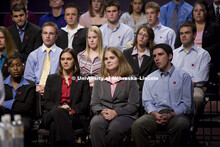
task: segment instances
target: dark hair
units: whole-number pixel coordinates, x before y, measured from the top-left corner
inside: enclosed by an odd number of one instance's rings
[[[188,21],[184,21],[186,22],[183,22],[180,26],[179,32],[181,28],[184,27],[191,27],[193,34],[197,32],[196,26],[195,23]]]
[[[109,7],[114,6],[118,8],[119,11],[120,9],[120,3],[116,0],[110,0],[106,2],[105,9],[105,11],[107,7]]]
[[[95,17],[95,15],[93,11],[92,4],[92,0],[88,0],[88,5],[89,13],[91,17]],[[104,17],[104,12],[105,4],[105,0],[101,0],[102,6],[101,4],[101,8],[99,14],[101,18]]]
[[[69,8],[73,8],[77,9],[78,13],[79,16],[80,11],[79,7],[77,6],[79,5],[77,5],[72,2],[69,3],[64,6],[64,13],[66,9]]]
[[[63,74],[63,67],[61,65],[61,58],[62,54],[66,53],[70,53],[72,56],[74,60],[73,73],[74,76],[76,76],[80,75],[80,69],[77,57],[77,54],[73,49],[67,48],[63,50],[60,55],[59,60],[59,67],[58,74],[61,75]]]
[[[150,52],[151,50],[152,52],[152,49],[154,46],[155,45],[154,40],[155,35],[153,30],[150,26],[144,25],[143,25],[139,27],[136,34],[133,45],[134,46],[138,45],[137,44],[137,38],[139,33],[141,29],[145,29],[147,32],[149,38],[148,39],[148,44],[147,42],[146,46]]]
[[[27,13],[27,9],[26,9],[25,5],[21,4],[18,4],[14,5],[11,9],[11,15],[13,15],[13,11],[17,11],[15,12],[23,10],[25,14]]]
[[[134,0],[130,0],[129,9],[129,11],[128,11],[130,15],[133,13],[133,6],[130,4],[133,3]],[[144,12],[145,8],[145,0],[141,0],[143,4],[141,12],[145,13],[145,10]]]
[[[7,62],[8,68],[10,65],[13,61],[13,60],[18,58],[19,59],[20,59],[22,63],[24,63],[24,59],[22,55],[18,52],[15,52],[14,55],[8,58]]]
[[[152,53],[155,49],[159,48],[163,49],[167,54],[168,57],[170,53],[171,54],[173,55],[173,51],[171,47],[170,46],[170,45],[164,43],[160,43],[160,44],[155,45],[152,50]]]
[[[197,4],[204,8],[206,12],[205,19],[205,20],[209,19],[209,6],[208,8],[209,4],[204,0],[197,0],[194,4],[192,12],[192,21],[195,22],[195,20],[193,16],[193,12],[195,8],[195,7]]]

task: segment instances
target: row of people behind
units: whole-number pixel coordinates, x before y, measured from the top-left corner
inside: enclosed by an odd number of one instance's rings
[[[47,127],[51,122],[53,111],[49,113],[55,104],[61,106],[61,108],[67,109],[71,115],[77,113],[81,114],[81,111],[77,112],[77,107],[73,109],[70,105],[72,105],[72,101],[68,100],[71,96],[69,82],[72,83],[72,76],[67,76],[66,81],[66,84],[63,76],[62,85],[58,86],[53,86],[58,84],[52,82],[60,81],[57,79],[51,79],[49,91],[47,92],[47,83],[45,88],[45,82],[48,74],[56,73],[58,66],[60,66],[59,72],[62,76],[62,69],[70,67],[69,63],[72,57],[62,57],[62,50],[55,45],[57,27],[54,23],[48,22],[42,28],[42,37],[44,42],[43,46],[33,52],[29,55],[24,73],[24,77],[32,80],[37,84],[36,88],[43,96],[49,102],[44,105],[48,113],[50,119],[45,121],[45,126],[52,131],[50,132],[60,132],[60,130],[56,130],[58,126],[54,126],[50,128]],[[195,25],[189,21],[182,24],[180,29],[182,46],[174,51],[173,59],[172,63],[176,66],[181,68],[189,73],[193,84],[194,84],[194,100],[196,108],[196,114],[193,119],[192,124],[196,126],[199,117],[204,107],[203,99],[204,95],[203,87],[205,82],[208,80],[209,72],[210,56],[208,52],[197,46],[194,42],[196,32]],[[127,72],[128,67],[118,70],[121,71],[126,71],[126,77],[132,73],[137,77],[137,87],[141,94],[144,80],[140,77],[145,77],[157,68],[162,69],[159,67],[163,66],[162,61],[155,61],[158,67],[156,67],[152,59],[156,57],[152,54],[154,43],[154,34],[153,29],[149,26],[144,25],[139,28],[135,39],[133,47],[124,51],[125,56],[121,64],[124,65],[128,61],[133,70]],[[109,73],[102,69],[102,65],[105,63],[109,70],[117,65],[116,63],[112,61],[108,63],[106,59],[113,60],[113,56],[107,57],[107,53],[101,58],[103,50],[102,47],[102,38],[100,29],[94,26],[89,29],[87,35],[87,49],[84,51],[78,54],[78,59],[76,54],[71,56],[75,59],[71,63],[75,66],[74,69],[78,69],[76,76],[80,74],[79,70],[86,72],[86,70],[91,72],[91,69],[95,69],[94,71],[98,74],[99,70],[108,75]],[[3,105],[6,112],[10,111],[19,113],[20,108],[26,112],[31,113],[30,109],[34,107],[29,106],[33,103],[34,96],[32,94],[30,100],[29,95],[23,95],[22,93],[27,94],[29,89],[30,88],[25,88],[24,92],[20,89],[19,85],[22,86],[26,84],[31,86],[32,92],[35,92],[32,81],[28,84],[27,80],[23,83],[24,78],[20,78],[24,69],[22,63],[11,63],[12,61],[8,59],[8,67],[14,69],[13,74],[9,69],[8,71],[15,76],[20,75],[20,77],[13,87],[11,75],[5,81],[8,92],[6,92],[6,100]],[[103,116],[110,119],[115,117],[114,111],[105,110],[102,112]],[[27,106],[28,107],[15,106],[20,103],[31,100]],[[121,58],[121,51],[110,51]],[[48,66],[46,62],[50,57],[50,64],[49,69],[46,69]],[[85,94],[89,92],[89,86],[86,91],[82,92],[81,94]],[[174,92],[175,90],[169,91],[174,94],[181,94],[178,92]],[[109,90],[108,88],[104,88],[102,94],[106,94],[105,90]],[[94,80],[91,80],[90,84],[93,88]],[[120,81],[110,81],[113,85]],[[94,61],[98,62],[86,62],[91,60],[92,56]],[[20,73],[18,73],[18,67],[22,67]],[[46,54],[42,55],[43,50],[47,50]],[[51,142],[54,143],[55,138],[51,138]],[[85,102],[80,104],[80,108],[84,108],[81,105],[85,104]],[[148,98],[145,93],[142,98]],[[137,97],[138,104],[142,105],[138,99]],[[60,117],[58,117],[56,121],[60,121]],[[50,47],[51,52],[46,49]],[[124,77],[124,73],[119,75]],[[114,86],[112,86],[112,91],[114,91]],[[185,92],[189,95],[193,93]],[[17,98],[21,95],[25,97]],[[57,100],[57,96],[62,98]],[[56,88],[62,88],[61,91]],[[67,130],[60,127],[61,130]],[[175,80],[173,84],[177,84]],[[125,86],[123,82],[121,86]],[[50,96],[46,96],[49,92]],[[81,65],[78,65],[78,60]],[[77,77],[75,82],[78,82]],[[38,78],[39,84],[36,81]],[[89,99],[86,99],[88,104]],[[40,80],[44,81],[42,84]],[[12,91],[9,90],[11,86]],[[101,99],[105,97],[100,96]],[[86,123],[84,122],[79,123],[82,124]],[[78,88],[77,91],[81,91]],[[55,111],[61,111],[59,109]],[[54,137],[57,135],[51,135]],[[44,71],[49,71],[49,73]],[[107,103],[106,105],[110,107]]]
[[[219,33],[219,25],[216,24],[209,20],[207,5],[204,1],[196,3],[193,10],[193,19],[195,22],[197,30],[196,44],[210,52],[212,59],[212,67],[213,76],[211,76],[212,82],[216,81],[216,74],[219,68],[218,63],[219,48],[220,44],[217,40]],[[28,22],[27,21],[27,11],[24,11],[25,7],[20,6],[16,6],[12,9],[11,13],[16,15],[12,16],[16,24],[8,28],[12,34],[20,53],[24,56],[25,60],[26,60],[31,51],[42,45],[41,33],[40,29]],[[128,42],[133,40],[135,36],[132,34],[132,30],[119,22],[120,10],[120,4],[116,1],[111,1],[106,3],[105,11],[108,22],[104,25],[101,28],[103,38],[104,48],[110,46],[114,46],[119,48],[122,50],[126,50],[126,44],[128,49],[132,46]],[[63,28],[58,31],[58,38],[55,44],[61,48],[74,48],[78,53],[84,50],[86,46],[86,35],[87,29],[82,27],[79,23],[78,25],[79,9],[77,6],[66,5],[64,11],[65,15],[65,20],[67,21],[67,25]],[[166,43],[170,45],[174,50],[175,39],[179,47],[181,44],[179,40],[179,35],[175,35],[174,31],[162,25],[159,20],[160,16],[160,8],[158,4],[149,2],[145,7],[146,17],[145,17],[148,21],[148,25],[152,27],[154,31],[156,43]],[[108,10],[110,5],[116,6],[114,11],[117,11],[117,13],[113,18],[110,13],[113,10]],[[65,9],[69,7],[73,9]],[[17,17],[21,15],[23,17]],[[20,30],[18,28],[24,28]],[[70,12],[65,12],[67,10]],[[1,59],[4,60],[4,57]]]

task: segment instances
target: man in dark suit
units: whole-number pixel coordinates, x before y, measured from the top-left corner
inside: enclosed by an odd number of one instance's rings
[[[26,61],[28,54],[37,48],[42,45],[41,33],[41,29],[37,26],[27,21],[27,11],[24,5],[16,5],[11,8],[12,19],[15,23],[15,24],[9,27],[8,28],[8,29],[11,33],[17,46],[17,47],[24,58]]]
[[[68,47],[68,48],[72,48],[78,53],[82,51],[86,48],[86,34],[88,29],[86,28],[85,28],[79,24],[78,25],[79,11],[80,13],[78,6],[72,3],[70,3],[66,5],[64,9],[64,17],[67,23],[66,27],[61,28],[58,32],[58,38],[56,41],[56,45],[61,48],[64,49]]]
[[[210,17],[212,21],[217,23],[220,24],[220,0],[213,0],[213,2],[210,6],[209,12],[211,17]]]

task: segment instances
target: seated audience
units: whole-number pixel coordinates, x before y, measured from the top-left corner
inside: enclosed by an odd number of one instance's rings
[[[188,73],[182,70],[177,68],[171,64],[173,53],[172,49],[169,45],[165,44],[157,44],[153,49],[153,53],[154,61],[159,69],[147,76],[149,80],[145,80],[143,88],[142,99],[144,108],[147,113],[135,121],[132,125],[131,130],[132,136],[137,147],[150,146],[149,136],[154,135],[158,131],[167,131],[169,134],[169,147],[186,147],[187,140],[189,131],[191,118],[189,117],[194,113],[193,92],[193,87],[192,83],[191,78]]]
[[[92,79],[89,79],[90,83],[90,87],[93,87],[94,83],[94,79],[91,77],[96,76],[100,75],[99,74],[100,69],[101,65],[101,59],[103,52],[102,36],[101,32],[99,28],[95,26],[91,26],[93,27],[90,27],[87,33],[86,40],[86,49],[78,54],[78,60],[80,68],[81,75],[86,76],[88,76]]]
[[[48,13],[42,16],[41,17],[39,22],[39,26],[42,27],[45,22],[53,22],[57,25],[60,30],[61,27],[65,27],[67,25],[65,20],[64,17],[64,9],[63,11],[62,7],[64,4],[64,0],[49,0],[49,5],[51,8],[51,12]]]
[[[26,65],[24,73],[24,77],[35,82],[37,86],[36,87],[36,91],[43,95],[47,77],[50,74],[54,74],[58,70],[59,64],[59,57],[62,50],[62,49],[56,46],[55,42],[57,38],[57,33],[58,29],[56,24],[52,22],[46,22],[42,27],[42,34],[43,45],[39,47],[39,48],[31,52],[27,59]]]
[[[137,112],[139,100],[139,96],[138,85],[136,81],[131,79],[132,69],[126,59],[122,52],[118,48],[110,47],[105,50],[103,54],[101,68],[100,72],[100,76],[103,80],[96,80],[94,84],[92,96],[90,105],[94,115],[90,123],[90,127],[91,141],[93,147],[101,147],[110,146],[112,147],[121,146],[124,138],[129,133],[131,124],[134,122],[137,117]]]
[[[174,49],[175,39],[176,41],[176,36],[175,32],[171,29],[163,25],[159,22],[159,18],[161,14],[160,11],[160,5],[155,2],[148,2],[145,7],[145,11],[146,17],[148,21],[149,26],[154,30],[155,37],[154,42],[158,44],[161,43],[165,43],[169,45]]]
[[[209,77],[210,64],[211,58],[208,52],[202,48],[197,46],[194,40],[196,36],[196,28],[194,23],[186,21],[182,24],[181,24],[179,32],[180,32],[180,38],[182,45],[181,47],[174,50],[173,60],[172,61],[173,65],[187,72],[190,76],[192,80],[192,83],[194,87],[193,100],[194,98],[195,108],[196,112],[192,119],[192,125],[195,129],[192,128],[195,132],[198,124],[199,119],[204,109],[204,103],[205,89],[204,87],[206,82],[208,81]]]
[[[88,29],[86,28],[85,28],[79,24],[78,25],[78,20],[80,11],[78,7],[78,6],[73,3],[68,3],[64,8],[64,17],[67,23],[67,25],[58,30],[58,38],[56,41],[56,45],[61,48],[63,49],[67,48],[71,48],[75,50],[78,53],[82,51],[86,48],[86,33]]]
[[[24,5],[15,5],[15,6],[11,8],[11,11],[12,19],[16,23],[8,27],[8,29],[11,33],[17,46],[17,47],[24,58],[25,62],[30,53],[37,48],[42,45],[42,40],[40,36],[41,30],[39,27],[27,21],[27,16],[28,18],[27,11]]]
[[[8,12],[5,16],[4,22],[4,26],[6,27],[10,27],[9,26],[14,24],[15,23],[12,19],[11,12]],[[36,25],[37,24],[37,20],[35,15],[32,11],[28,10],[27,11],[27,17],[28,15],[27,19],[28,21]],[[10,0],[10,3],[11,7],[12,7],[17,4],[21,4],[25,5],[25,6],[27,10],[27,6],[28,2],[27,0]]]
[[[116,0],[110,0],[106,2],[105,11],[107,19],[108,22],[101,27],[100,28],[102,34],[104,49],[105,49],[110,46],[116,47],[120,49],[122,51],[126,49],[126,46],[124,46],[128,43],[126,42],[133,41],[134,37],[134,31],[128,26],[124,24],[119,22],[119,18],[121,14],[120,5],[120,3]]]
[[[5,90],[5,100],[3,103],[3,108],[1,113],[4,114],[8,113],[12,115],[19,114],[22,116],[22,122],[24,126],[24,134],[25,146],[30,146],[31,141],[30,132],[32,128],[33,121],[34,107],[36,93],[35,90],[35,85],[33,81],[28,80],[23,77],[24,68],[24,64],[23,59],[20,54],[16,53],[13,57],[12,55],[8,60],[8,70],[10,74],[4,82]]]
[[[91,26],[95,26],[99,27],[106,23],[106,19],[104,14],[105,0],[88,0],[88,9],[89,9],[86,13],[82,14],[79,20],[80,25],[85,26],[83,27],[90,28]]]
[[[80,76],[80,69],[78,63],[77,56],[74,50],[67,48],[62,51],[60,55],[59,62],[59,72],[55,74],[49,75],[46,83],[44,96],[43,97],[43,105],[46,110],[44,117],[44,125],[46,129],[49,129],[49,136],[50,146],[53,147],[57,146],[58,147],[62,146],[66,147],[67,146],[71,146],[74,140],[73,132],[75,129],[82,128],[88,130],[89,122],[82,121],[87,114],[89,106],[90,101],[89,82],[86,80],[77,80],[77,76]]]
[[[9,75],[7,61],[7,59],[14,55],[17,50],[17,48],[13,38],[11,34],[8,29],[2,26],[0,26],[0,68],[2,72],[3,79],[6,79]]]
[[[140,26],[147,23],[147,19],[146,18],[144,9],[145,5],[145,0],[130,0],[129,8],[129,12],[127,12],[123,13],[119,20],[120,22],[125,24],[131,27],[136,34],[137,30],[139,27]]]

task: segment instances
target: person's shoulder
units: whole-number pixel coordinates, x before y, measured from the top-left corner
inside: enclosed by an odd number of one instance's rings
[[[10,31],[11,31],[15,29],[18,30],[16,28],[16,24],[13,24],[8,27],[6,28]],[[12,33],[12,35],[13,35],[13,34]]]
[[[79,19],[84,18],[89,16],[89,11],[88,11],[84,13],[79,17],[81,18]]]
[[[163,9],[169,7],[172,3],[172,1],[171,1],[169,2],[168,2],[163,5],[162,5],[160,9]]]
[[[132,48],[125,49],[123,52],[125,55],[131,55],[132,52],[134,47],[130,47]]]
[[[183,6],[189,9],[193,9],[193,6],[190,4],[184,1],[183,4]]]
[[[28,24],[28,26],[31,30],[32,31],[41,31],[41,28],[38,26],[30,22],[26,23]]]
[[[29,84],[31,86],[35,86],[35,82],[31,80],[27,79],[25,79]]]
[[[126,12],[122,14],[121,17],[122,18],[130,17],[131,15],[127,12]]]

